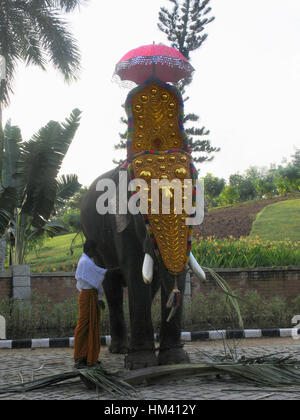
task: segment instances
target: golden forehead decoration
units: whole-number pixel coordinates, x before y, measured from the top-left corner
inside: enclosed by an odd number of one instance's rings
[[[131,147],[133,154],[142,151],[156,150],[161,151],[165,150],[183,148],[183,139],[179,127],[179,101],[175,94],[169,90],[166,86],[160,86],[154,82],[152,82],[141,90],[133,95],[131,103],[131,109],[133,120],[133,127]]]

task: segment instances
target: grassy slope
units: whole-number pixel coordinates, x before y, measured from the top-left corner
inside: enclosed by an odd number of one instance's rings
[[[264,240],[280,240],[289,239],[293,241],[300,241],[300,198],[295,200],[291,200],[279,202],[265,207],[258,215],[252,227],[250,237],[257,236]]]
[[[43,247],[37,252],[37,256],[35,252],[30,252],[26,257],[26,263],[30,264],[34,267],[40,267],[43,271],[47,271],[42,267],[46,264],[47,266],[51,265],[55,265],[56,271],[64,271],[65,269],[62,265],[69,267],[74,266],[77,262],[79,258],[82,253],[82,241],[80,235],[78,235],[74,244],[73,245],[73,250],[74,252],[72,256],[70,252],[70,247],[72,239],[74,238],[75,234],[69,234],[67,235],[59,236],[51,239],[47,239]]]

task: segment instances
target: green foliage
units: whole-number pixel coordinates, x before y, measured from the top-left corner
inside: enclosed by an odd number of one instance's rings
[[[236,241],[232,238],[224,239],[219,239],[211,237],[206,239],[199,238],[193,242],[193,254],[200,264],[205,267],[217,268],[264,267],[277,266],[300,265],[300,252],[298,243],[286,240],[276,241],[264,241],[258,238],[242,238]],[[84,240],[78,235],[74,245],[74,255],[70,254],[70,245],[75,234],[70,234],[52,238],[48,238],[43,246],[37,255],[33,251],[28,254],[26,258],[26,263],[30,264],[32,272],[74,271],[78,260],[83,252],[82,250]]]
[[[57,334],[60,336],[67,336],[74,331],[78,317],[78,303],[76,298],[66,300],[66,302],[53,304],[49,298],[32,293],[30,301],[24,301],[12,298],[5,298],[0,301],[0,310],[7,322],[7,333],[8,337],[17,338],[26,338],[30,337],[35,338],[49,337],[49,332]]]
[[[240,200],[242,201],[246,201],[254,199],[256,196],[256,191],[254,185],[250,177],[239,175],[241,174],[234,174],[230,176],[229,181],[229,185],[232,187],[236,188],[237,191],[239,195]]]
[[[13,81],[18,61],[22,60],[27,64],[37,65],[44,70],[48,61],[63,74],[66,80],[76,79],[80,65],[80,56],[78,47],[76,42],[69,31],[66,21],[59,15],[59,11],[67,13],[73,11],[75,7],[82,3],[82,0],[37,0],[33,1],[5,1],[1,2],[0,13],[0,54],[6,59],[6,80],[2,80],[0,86],[0,95],[1,101],[8,105],[9,101],[9,96],[13,89]]]
[[[230,205],[236,203],[240,197],[240,195],[237,187],[234,187],[230,185],[226,187],[225,187],[220,194],[220,202],[222,206]]]
[[[288,240],[276,241],[264,241],[258,238],[240,238],[240,240],[234,240],[233,238],[221,239],[212,237],[205,239],[198,238],[198,241],[193,242],[192,251],[200,266],[215,268],[249,268],[262,267],[285,266],[300,266],[300,255],[299,242],[293,242]]]
[[[86,187],[81,187],[72,197],[67,203],[67,206],[70,208],[68,209],[76,210],[80,210],[80,207],[82,199],[87,192],[89,188],[85,186]]]
[[[63,175],[58,179],[57,186],[55,205],[55,209],[56,213],[64,208],[67,202],[74,197],[74,196],[80,189],[81,185],[78,181],[78,179],[77,175],[73,174],[68,174],[70,175]]]
[[[76,233],[81,231],[82,227],[81,228],[80,217],[80,211],[78,210],[68,210],[64,215],[62,218],[64,224],[68,226],[70,232]]]
[[[214,204],[219,202],[218,198],[220,194],[225,187],[226,183],[225,179],[212,176],[212,175],[213,174],[209,173],[204,177],[204,187],[205,195],[210,206],[214,206]]]
[[[47,297],[32,293],[30,301],[23,301],[12,298],[5,298],[0,300],[0,313],[5,317],[7,324],[7,335],[9,339],[40,338],[52,336],[59,337],[72,337],[78,318],[78,301],[76,296],[60,303],[54,303]],[[276,296],[268,298],[263,297],[256,290],[249,290],[242,292],[238,290],[234,292],[239,296],[239,304],[245,328],[291,328],[291,318],[300,311],[300,295],[296,296],[292,302],[288,302],[283,298]],[[185,319],[182,328],[190,331],[228,329],[238,328],[238,319],[228,307],[225,295],[218,291],[212,291],[206,294],[198,293],[193,294],[191,306],[192,319]],[[159,331],[160,325],[160,296],[159,292],[152,306],[152,317],[155,332]],[[109,316],[107,308],[101,315],[101,336],[110,334],[109,325]],[[129,321],[128,298],[124,303],[125,319],[128,324]]]
[[[257,216],[252,226],[250,237],[258,236],[264,240],[272,240],[274,241],[283,239],[288,239],[292,241],[300,241],[300,198],[295,200],[288,200],[275,203],[265,207]]]
[[[26,253],[27,244],[31,241],[45,233],[50,236],[66,231],[66,227],[59,221],[50,218],[53,214],[55,206],[62,202],[63,197],[69,197],[79,186],[76,176],[65,177],[58,182],[57,178],[61,165],[79,125],[81,111],[75,109],[63,124],[51,121],[27,142],[21,142],[20,129],[7,124],[4,131],[4,148],[0,159],[2,169],[0,182],[0,234],[6,233],[10,244],[14,249],[14,263],[22,264]],[[67,192],[68,181],[71,186]]]
[[[245,329],[279,328],[291,328],[291,320],[295,314],[299,312],[300,295],[296,296],[292,302],[287,302],[287,300],[278,296],[274,296],[267,298],[262,296],[255,290],[250,289],[243,292],[240,290],[235,290],[235,294],[239,297],[238,301],[244,324]],[[206,294],[198,293],[192,296],[192,330],[210,330],[233,329],[238,328],[238,318],[227,308],[225,295],[217,291],[212,291]]]
[[[276,196],[283,196],[300,192],[300,167],[299,160],[300,151],[297,150],[291,161],[282,166],[271,165],[270,169],[263,168],[251,167],[242,175],[238,173],[230,175],[228,185],[223,178],[214,177],[212,174],[208,174],[204,177],[205,195],[210,207],[223,206],[233,204],[236,202],[245,202],[251,200],[275,197]],[[223,188],[220,190],[223,180],[224,182]]]

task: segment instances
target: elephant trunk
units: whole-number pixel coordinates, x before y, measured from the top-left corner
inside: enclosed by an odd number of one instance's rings
[[[189,264],[189,265],[191,269],[198,279],[206,281],[206,277],[205,273],[196,260],[192,253],[190,253]]]
[[[152,258],[149,254],[146,253],[144,259],[142,270],[142,274],[145,284],[149,284],[152,282],[153,276],[153,270],[154,262]]]

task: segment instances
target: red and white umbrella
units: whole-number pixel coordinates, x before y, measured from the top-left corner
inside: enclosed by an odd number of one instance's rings
[[[163,82],[170,82],[175,83],[189,76],[193,73],[194,69],[185,57],[177,50],[162,44],[152,44],[150,45],[142,46],[132,50],[125,54],[117,64],[115,69],[114,76],[125,82],[130,81],[136,84],[143,84],[144,82],[152,77],[160,80]]]

